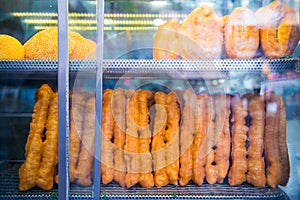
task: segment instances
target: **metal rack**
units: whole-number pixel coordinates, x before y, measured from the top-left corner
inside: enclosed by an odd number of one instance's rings
[[[160,199],[270,199],[287,200],[288,198],[284,192],[278,188],[273,189],[269,187],[254,187],[248,184],[232,187],[225,183],[223,184],[215,184],[211,185],[205,182],[201,187],[191,183],[184,187],[170,185],[165,187],[147,189],[136,186],[130,189],[122,188],[117,183],[113,183],[106,185],[101,185],[101,197],[104,199]],[[18,180],[18,170],[22,162],[14,161],[2,161],[0,165],[0,199],[57,199],[58,191],[57,184],[52,190],[47,191],[35,188],[27,192],[20,192],[18,189],[19,178]],[[82,187],[75,184],[71,184],[69,194],[70,199],[92,199],[92,187]]]

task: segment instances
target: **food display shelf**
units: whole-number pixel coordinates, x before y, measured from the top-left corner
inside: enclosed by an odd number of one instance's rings
[[[101,193],[102,199],[158,199],[261,199],[272,199],[285,200],[289,199],[287,195],[281,189],[277,188],[273,189],[269,187],[254,187],[248,184],[232,187],[225,183],[223,184],[214,184],[212,185],[204,183],[201,187],[191,183],[184,187],[170,185],[165,187],[159,188],[154,187],[150,189],[141,188],[139,185],[135,186],[130,189],[122,188],[117,183],[113,183],[106,185],[101,185]],[[18,189],[19,178],[18,180],[18,170],[21,165],[22,161],[1,161],[0,168],[0,199],[57,199],[58,192],[57,185],[51,190],[47,191],[35,188],[26,192],[20,192]],[[75,184],[70,185],[70,199],[92,199],[92,187],[82,187]]]
[[[225,77],[229,72],[250,73],[262,73],[294,71],[299,71],[299,59],[295,58],[287,58],[283,59],[234,59],[212,60],[151,60],[115,59],[117,60],[109,59],[103,61],[103,78],[108,79],[136,78],[147,79],[157,79],[161,78],[168,79],[192,79]],[[55,60],[18,60],[6,61],[0,61],[0,67],[1,77],[16,77],[20,78],[34,74],[48,74],[46,76],[57,75],[58,67],[58,62]],[[87,73],[95,73],[97,66],[96,60],[72,60],[69,62],[70,74],[82,72],[82,74]]]

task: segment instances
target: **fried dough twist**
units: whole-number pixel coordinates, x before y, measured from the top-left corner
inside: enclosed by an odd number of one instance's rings
[[[229,184],[232,185],[237,185],[241,184],[246,181],[247,163],[247,152],[245,144],[246,143],[248,127],[246,125],[246,121],[245,119],[247,115],[247,101],[244,100],[246,99],[241,99],[239,95],[237,93],[232,99],[232,113],[233,111],[232,120],[233,124],[232,129],[232,149],[231,154],[232,164],[229,173],[228,178],[229,176]]]
[[[249,137],[248,160],[248,165],[247,182],[255,186],[265,186],[266,182],[265,169],[265,164],[263,155],[264,143],[264,138],[265,116],[265,104],[263,96],[253,96],[247,99],[249,103],[248,108],[249,114],[251,118],[251,125],[248,132]]]
[[[166,170],[168,175],[169,181],[169,183],[174,185],[178,185],[179,173],[179,131],[180,113],[180,109],[178,100],[174,92],[169,92],[167,95],[166,110],[167,108],[167,129],[165,134],[166,144],[166,159],[167,165]]]
[[[154,180],[152,172],[152,156],[150,152],[150,150],[151,136],[152,136],[149,125],[149,120],[150,116],[149,112],[149,108],[153,103],[153,94],[151,91],[147,90],[142,90],[144,91],[138,91],[140,92],[139,99],[139,113],[140,111],[139,118],[139,141],[140,145],[139,150],[141,162],[140,163],[140,167],[141,171],[139,181],[140,185],[145,188],[150,188],[154,186]]]
[[[155,108],[156,110],[154,126],[153,137],[151,145],[152,145],[153,162],[154,168],[154,180],[156,187],[162,187],[168,184],[169,181],[168,176],[166,172],[166,151],[165,136],[167,121],[166,100],[166,94],[162,92],[156,92],[154,96],[155,102]]]
[[[183,95],[184,101],[184,107],[182,117],[183,122],[181,127],[180,140],[180,152],[181,150],[180,159],[180,163],[179,176],[180,174],[179,182],[181,186],[184,186],[188,184],[192,177],[193,167],[193,155],[192,146],[194,138],[196,122],[195,118],[197,109],[196,106],[196,96],[194,92],[190,90],[186,90]]]
[[[42,158],[39,169],[36,182],[37,186],[45,190],[49,190],[53,188],[53,184],[55,175],[55,168],[58,162],[58,93],[56,92],[52,100],[49,105],[48,113],[48,117],[46,127],[46,132],[45,134],[46,138],[44,142],[43,143],[43,151]]]
[[[95,97],[90,97],[87,101],[85,105],[85,110],[84,115],[85,115],[83,128],[82,139],[81,147],[78,160],[75,177],[77,183],[83,186],[88,186],[92,184],[92,175],[91,173],[93,168],[94,154],[95,122],[96,118],[95,107],[96,100],[95,102]]]
[[[102,107],[102,136],[101,157],[101,172],[102,184],[106,184],[110,183],[113,179],[113,174],[114,170],[113,168],[114,164],[113,161],[114,157],[113,153],[114,149],[113,145],[111,141],[113,137],[114,121],[113,113],[112,108],[112,99],[113,91],[110,89],[106,89],[103,94]]]
[[[121,187],[125,187],[126,167],[126,165],[124,157],[125,133],[126,129],[126,91],[120,88],[119,88],[113,91],[113,93],[112,106],[113,104],[113,116],[115,121],[113,130],[114,132],[114,143],[115,147],[114,156],[114,169],[113,176],[115,181],[119,183]]]
[[[193,173],[192,178],[195,184],[200,185],[202,185],[205,177],[206,154],[205,145],[206,135],[208,127],[208,112],[207,108],[208,94],[205,93],[197,95],[197,105],[198,111],[196,114],[196,134],[193,143]]]
[[[36,186],[36,180],[40,166],[40,162],[42,158],[43,142],[43,138],[44,130],[46,123],[47,119],[48,107],[52,99],[54,94],[51,88],[47,84],[43,84],[36,92],[35,97],[36,102],[34,106],[32,117],[32,121],[30,124],[30,130],[25,148],[26,153],[25,156],[25,162],[21,166],[19,170],[19,180],[20,178],[19,187],[19,191],[26,191]]]

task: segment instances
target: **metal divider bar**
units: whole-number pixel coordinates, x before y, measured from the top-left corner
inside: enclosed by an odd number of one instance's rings
[[[95,144],[94,167],[94,174],[93,191],[92,195],[94,200],[99,200],[101,196],[100,192],[101,190],[101,169],[100,171],[101,163],[101,149],[102,121],[102,102],[103,68],[103,38],[104,16],[104,0],[98,0],[97,3],[97,59],[96,61],[97,65],[96,88],[96,127]]]
[[[68,9],[69,1],[65,0],[63,1],[57,1],[58,5],[58,62],[58,100],[59,102],[58,109],[58,161],[59,165],[58,170],[59,174],[58,197],[61,200],[65,200],[69,199],[69,81],[68,42]]]

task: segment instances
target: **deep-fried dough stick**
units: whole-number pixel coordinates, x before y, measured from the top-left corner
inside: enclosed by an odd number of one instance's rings
[[[264,96],[250,96],[248,99],[248,108],[249,114],[251,118],[251,125],[248,132],[249,137],[248,160],[248,165],[247,182],[255,186],[265,186],[266,182],[265,169],[265,164],[263,155],[264,139],[265,115],[265,107]]]
[[[193,176],[192,178],[195,184],[200,185],[202,185],[205,177],[206,152],[204,149],[205,145],[204,144],[207,130],[208,122],[207,118],[208,114],[207,108],[208,94],[204,93],[203,94],[199,94],[197,97],[197,105],[198,111],[196,114],[196,133],[193,144]]]
[[[138,91],[130,90],[129,90],[127,94],[127,98],[126,121],[126,126],[127,124],[126,132],[126,136],[124,149],[125,153],[125,157],[127,172],[125,180],[126,186],[126,187],[130,188],[131,187],[139,182],[140,163],[140,159],[138,154],[139,152],[139,145],[138,130],[139,114]]]
[[[149,107],[152,105],[153,101],[153,94],[151,91],[147,90],[142,90],[144,91],[138,91],[140,92],[139,97],[139,113],[140,111],[139,118],[139,141],[140,145],[139,150],[141,162],[140,163],[140,167],[141,171],[140,175],[139,182],[141,186],[146,188],[150,188],[154,186],[154,181],[152,173],[152,156],[150,152],[151,134],[150,128],[149,125],[149,116],[150,118],[148,106]]]
[[[166,105],[166,94],[162,92],[156,92],[154,97],[156,106],[155,108],[156,110],[154,126],[153,137],[151,145],[152,145],[153,162],[154,168],[154,178],[155,184],[157,187],[161,187],[167,185],[169,181],[168,176],[166,172],[166,151],[165,147],[166,145],[164,141],[165,141],[165,132],[167,120]]]
[[[233,111],[232,120],[233,124],[232,129],[232,149],[231,153],[232,163],[229,173],[228,178],[229,176],[229,184],[232,185],[237,185],[241,184],[246,181],[247,163],[247,151],[245,145],[247,137],[248,126],[247,128],[246,123],[245,117],[247,116],[247,102],[245,99],[241,99],[238,93],[232,99],[232,113]]]
[[[102,136],[101,157],[101,172],[102,184],[106,184],[110,183],[113,179],[113,174],[114,170],[113,168],[114,164],[113,161],[114,157],[113,152],[113,145],[111,141],[113,136],[114,120],[112,109],[112,99],[113,91],[110,89],[106,89],[103,94],[102,107]]]
[[[280,184],[285,185],[289,178],[289,165],[287,148],[286,143],[286,133],[285,126],[286,128],[284,105],[282,99],[276,96],[274,92],[270,92],[265,94],[266,106],[266,114],[265,137],[265,149],[266,165],[267,167],[266,172],[267,180],[267,184],[273,188]]]
[[[282,178],[280,183],[279,184],[283,186],[284,186],[288,183],[290,170],[289,158],[287,145],[286,140],[286,110],[284,102],[282,98],[282,96],[277,96],[279,104],[280,102],[279,115],[280,113],[279,122],[279,137],[278,142],[279,140],[279,146],[280,154],[282,165]]]
[[[219,183],[223,183],[224,179],[227,175],[229,169],[230,161],[230,146],[231,142],[230,135],[229,118],[230,114],[230,96],[222,95],[224,94],[218,94],[220,95],[216,95],[214,102],[215,109],[216,115],[215,126],[216,124],[215,131],[220,132],[216,134],[218,138],[217,139],[216,147],[215,152],[215,159],[217,174],[217,182]]]
[[[37,186],[45,190],[49,190],[53,188],[54,176],[55,168],[58,162],[58,93],[56,92],[52,100],[49,105],[47,122],[46,127],[46,134],[45,132],[46,139],[43,143],[43,151],[42,158],[39,169],[36,182]]]
[[[80,92],[76,93],[73,93],[71,96],[70,120],[70,183],[73,183],[75,179],[76,168],[80,150],[82,133],[83,121],[83,117],[82,113],[84,112],[84,94]]]
[[[176,96],[174,92],[169,92],[167,95],[167,101],[166,105],[167,113],[167,129],[165,134],[166,144],[166,162],[167,166],[166,169],[170,183],[174,185],[178,185],[179,173],[179,130],[180,114],[180,110],[179,103]]]
[[[209,184],[213,184],[216,183],[218,174],[217,173],[217,169],[215,161],[215,153],[214,148],[216,144],[217,135],[215,130],[215,126],[216,126],[214,122],[216,113],[215,114],[214,103],[214,99],[211,95],[208,99],[207,105],[208,113],[208,126],[205,143],[205,147],[207,155],[205,169],[206,179]]]
[[[115,121],[114,128],[114,143],[115,147],[114,156],[114,172],[113,174],[114,180],[120,184],[120,186],[125,187],[126,167],[124,156],[125,135],[126,127],[126,91],[120,88],[113,90],[113,97],[112,101],[113,109],[113,116]]]
[[[53,92],[51,88],[47,84],[43,84],[37,91],[35,95],[36,104],[34,106],[32,117],[32,121],[30,124],[30,130],[25,148],[26,152],[25,161],[22,165],[19,170],[19,176],[20,180],[19,185],[19,190],[24,191],[28,190],[36,186],[36,178],[40,167],[40,163],[42,156],[42,142],[45,125],[46,125],[48,109],[49,104],[53,97]]]
[[[191,90],[186,90],[183,95],[184,101],[184,105],[182,117],[183,122],[182,122],[180,138],[180,166],[179,173],[180,177],[179,182],[181,186],[184,186],[188,184],[192,177],[193,159],[192,146],[194,138],[194,136],[196,128],[196,119],[195,121],[197,108],[196,107],[196,97],[195,93]]]
[[[94,156],[94,149],[95,127],[96,116],[95,107],[95,97],[92,97],[87,100],[85,106],[83,131],[82,136],[82,140],[80,152],[77,165],[75,178],[77,183],[80,185],[84,186],[88,186],[92,184],[92,181],[91,172],[93,164]]]

